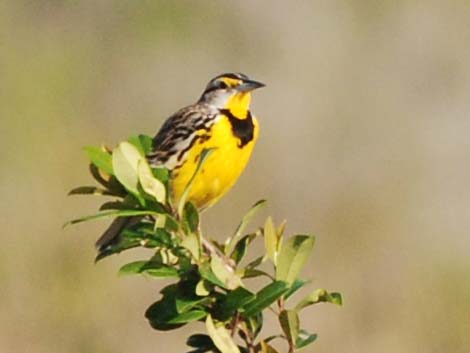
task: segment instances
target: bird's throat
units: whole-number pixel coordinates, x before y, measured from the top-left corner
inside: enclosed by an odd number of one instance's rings
[[[251,99],[251,92],[244,92],[242,93],[237,93],[232,96],[228,101],[226,105],[225,109],[231,112],[232,115],[241,120],[248,118],[249,114],[248,115]]]

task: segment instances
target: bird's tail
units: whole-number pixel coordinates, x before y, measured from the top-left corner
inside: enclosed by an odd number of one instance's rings
[[[132,217],[120,217],[116,218],[101,236],[96,242],[95,245],[99,252],[103,251],[110,246],[115,244],[119,242],[122,231],[138,223],[142,218],[141,216],[134,216]]]

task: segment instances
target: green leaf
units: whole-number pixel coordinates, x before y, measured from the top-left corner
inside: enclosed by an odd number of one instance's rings
[[[228,330],[222,325],[216,327],[212,319],[211,315],[208,315],[206,321],[206,328],[209,335],[217,348],[223,353],[240,353],[239,349],[233,340]]]
[[[293,310],[282,310],[279,316],[279,320],[281,327],[289,342],[295,343],[297,339],[299,332],[299,319],[297,311]]]
[[[72,189],[68,194],[69,195],[98,195],[102,196],[103,195],[113,196],[116,195],[108,190],[107,190],[92,186],[83,186]]]
[[[248,318],[247,322],[250,332],[252,332],[254,338],[256,338],[261,331],[263,326],[263,314],[262,312],[258,312],[257,314]]]
[[[234,234],[231,238],[227,239],[226,254],[230,254],[232,252],[235,245],[238,241],[246,227],[251,220],[256,214],[256,213],[266,205],[266,200],[258,200],[243,217],[236,230]]]
[[[263,288],[256,294],[256,298],[248,303],[242,308],[244,309],[243,314],[246,318],[254,315],[260,312],[269,306],[278,299],[285,293],[288,291],[289,287],[287,283],[283,281],[276,281],[269,284]]]
[[[187,185],[186,185],[182,195],[179,201],[178,208],[178,214],[181,215],[183,214],[183,210],[185,205],[186,205],[187,198],[195,178],[199,172],[203,165],[210,156],[215,149],[216,148],[210,148],[208,149],[203,149],[200,156],[199,161],[196,168]]]
[[[79,223],[87,221],[110,217],[127,217],[131,216],[150,215],[156,215],[157,213],[153,211],[143,210],[111,210],[102,212],[92,215],[82,217],[66,222],[63,227],[70,225]]]
[[[267,257],[276,265],[277,262],[278,240],[277,234],[271,217],[267,217],[264,227],[264,240],[266,252]]]
[[[111,178],[113,178],[114,177],[110,175],[103,171],[97,167],[92,163],[89,164],[89,169],[90,173],[92,176],[98,183],[107,188],[109,188],[109,182]]]
[[[179,228],[179,222],[173,217],[167,214],[165,216],[165,226],[164,224],[165,229],[171,232],[172,231],[176,232]]]
[[[155,277],[178,278],[178,273],[177,269],[171,266],[164,264],[160,262],[149,260],[151,261],[138,261],[127,264],[121,267],[118,274],[124,275],[141,273],[145,273]]]
[[[164,184],[166,185],[169,180],[170,176],[170,173],[168,169],[163,167],[157,167],[151,166],[152,172],[154,176]]]
[[[298,337],[296,341],[295,345],[297,349],[301,349],[314,342],[317,338],[317,334],[311,334],[304,330],[300,330]]]
[[[154,197],[156,201],[162,204],[166,204],[166,189],[164,184],[154,176],[150,167],[146,159],[142,158],[138,161],[137,173],[139,181],[142,188],[146,193]]]
[[[95,180],[107,189],[111,194],[124,199],[129,196],[129,193],[124,187],[117,179],[115,176],[104,175],[102,171],[92,164],[90,164],[90,171]]]
[[[324,289],[317,289],[311,294],[303,299],[296,305],[295,310],[299,311],[308,306],[323,302],[332,303],[341,306],[342,304],[342,297],[340,293],[335,292],[329,293]]]
[[[153,225],[149,221],[142,220],[134,225],[123,229],[119,235],[118,239],[103,250],[102,249],[94,261],[98,261],[108,256],[119,253],[125,250],[140,246],[151,248],[160,247],[173,248],[174,246],[173,241],[170,234],[163,229],[153,229]],[[154,261],[152,257],[152,261]]]
[[[177,269],[174,268],[167,265],[163,265],[157,268],[144,268],[142,272],[147,274],[153,277],[168,278],[178,278],[179,276]]]
[[[246,269],[253,269],[259,266],[264,260],[264,256],[259,256],[259,257],[255,259],[248,264],[247,263]]]
[[[286,337],[281,334],[277,334],[269,336],[263,340],[267,343],[275,339],[286,339],[284,338]]]
[[[239,240],[230,256],[235,262],[236,264],[240,263],[243,258],[246,254],[248,249],[248,245],[254,240],[256,236],[256,232],[251,234],[247,235],[242,238]]]
[[[218,318],[224,321],[231,317],[241,308],[248,303],[256,298],[255,294],[242,287],[239,287],[229,293],[221,299],[216,308],[218,314]]]
[[[113,151],[112,159],[113,167],[116,176],[120,183],[129,191],[136,195],[138,194],[138,167],[139,161],[143,158],[138,149],[133,145],[128,142],[121,142]]]
[[[199,230],[199,214],[197,209],[191,202],[187,202],[184,208],[183,220],[188,227],[189,232],[193,233],[197,233]]]
[[[315,238],[313,236],[301,235],[297,235],[288,239],[286,243],[282,247],[277,261],[276,278],[278,280],[285,281],[291,284],[296,280],[302,268],[309,256],[313,248]]]
[[[257,277],[262,276],[268,277],[269,279],[273,280],[273,278],[270,274],[265,271],[260,270],[256,269],[246,268],[243,270],[243,274],[242,278],[253,278]]]
[[[119,275],[125,275],[140,274],[142,271],[143,266],[148,262],[145,260],[143,261],[137,261],[126,264],[122,266],[119,270]]]
[[[112,244],[107,247],[103,250],[99,252],[97,256],[95,258],[95,262],[97,262],[111,255],[120,253],[120,252],[140,246],[141,244],[140,240],[130,239],[125,238],[120,240],[117,244]]]
[[[114,175],[112,162],[112,158],[110,154],[99,147],[91,146],[86,146],[84,149],[88,156],[88,157],[93,165],[110,175]]]
[[[129,206],[124,203],[120,201],[109,201],[102,204],[99,209],[100,211],[107,210],[122,210],[129,209]]]
[[[199,271],[202,278],[206,279],[209,282],[222,288],[225,288],[225,284],[214,274],[209,263],[202,263],[199,267]]]
[[[145,315],[154,329],[163,330],[168,330],[176,328],[188,322],[200,320],[208,314],[203,309],[199,308],[194,308],[198,303],[194,301],[200,300],[198,301],[200,302],[209,300],[210,298],[197,299],[193,294],[186,298],[188,291],[193,293],[194,287],[194,283],[191,281],[182,281],[168,286],[161,290],[163,298],[151,305],[147,310]],[[179,308],[181,312],[177,312]],[[196,298],[194,300],[190,298]]]
[[[171,248],[175,246],[174,241],[170,232],[164,229],[158,228],[159,229],[154,229],[152,234],[154,235],[156,239],[162,243],[165,247]]]
[[[288,292],[284,295],[284,299],[286,299],[286,300],[296,292],[301,289],[304,285],[310,283],[310,281],[309,281],[298,279],[297,278],[291,286]]]
[[[188,296],[184,295],[177,295],[175,300],[177,312],[180,313],[188,312],[189,311],[195,307],[203,303],[206,303],[212,301],[212,298],[204,297],[199,297],[191,293],[192,294]]]
[[[127,228],[123,231],[122,236],[133,239],[137,239],[141,241],[145,241],[149,240],[157,244],[155,246],[172,249],[176,246],[175,241],[170,233],[164,229],[160,228],[155,229],[153,222],[149,221],[142,220],[137,226],[131,229]],[[154,257],[158,255],[157,253]]]
[[[153,141],[152,137],[146,135],[140,134],[141,135],[130,136],[132,137],[128,138],[128,142],[135,146],[143,156],[144,156],[152,152]]]
[[[202,310],[193,310],[191,311],[185,312],[176,316],[173,318],[167,321],[168,324],[178,324],[187,323],[192,321],[196,321],[206,317],[207,314],[208,313]]]

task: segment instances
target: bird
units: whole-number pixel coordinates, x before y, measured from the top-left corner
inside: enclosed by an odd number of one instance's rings
[[[254,80],[241,73],[225,73],[217,76],[209,81],[198,101],[177,111],[167,119],[153,139],[152,150],[146,157],[151,167],[165,167],[171,172],[169,185],[172,203],[178,204],[189,182],[194,175],[186,201],[191,202],[200,212],[211,207],[229,191],[238,179],[248,163],[259,134],[259,122],[250,109],[251,95],[254,90],[266,86],[262,83]],[[117,218],[96,242],[97,250],[102,251],[117,241],[122,230],[136,223],[140,219],[133,217]],[[212,151],[196,175],[195,172],[204,149]]]

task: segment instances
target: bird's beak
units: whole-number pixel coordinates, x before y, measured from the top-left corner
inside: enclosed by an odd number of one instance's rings
[[[250,92],[250,91],[266,86],[263,83],[252,80],[244,80],[242,84],[237,87],[236,89],[241,92]]]

